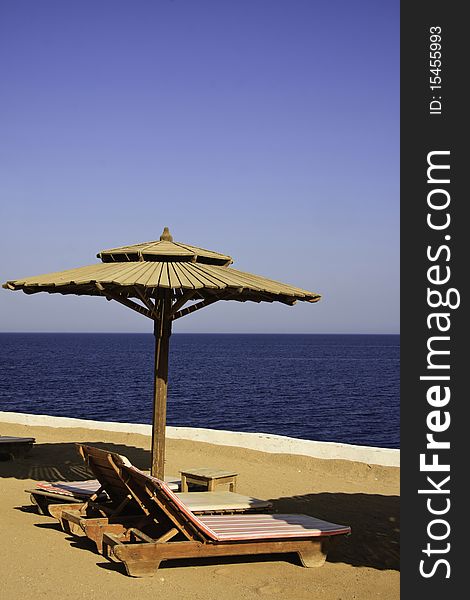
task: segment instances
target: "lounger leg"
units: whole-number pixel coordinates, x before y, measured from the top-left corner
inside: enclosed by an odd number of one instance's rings
[[[30,494],[30,499],[31,503],[37,507],[38,514],[43,515],[47,515],[49,514],[47,501],[42,498],[38,495]]]
[[[83,536],[84,534],[83,529],[77,524],[72,522],[65,519],[60,518],[60,523],[63,531],[68,534],[79,536]]]
[[[139,561],[134,562],[130,561],[124,561],[124,562],[128,575],[134,577],[150,577],[155,575],[160,565],[160,561],[151,561],[147,562]]]
[[[126,539],[129,540],[129,529],[125,535],[116,535],[109,532],[104,532],[102,541],[103,547],[103,555],[111,561],[124,563],[128,575],[134,577],[149,577],[155,575],[160,565],[161,561],[159,556],[154,556],[154,551],[150,553],[146,552],[142,553],[146,544],[142,544],[142,547],[134,548],[122,544],[122,540]]]
[[[97,550],[99,554],[103,554],[103,537],[104,533],[113,533],[117,535],[124,534],[126,530],[125,526],[121,524],[97,523],[87,525],[85,521],[82,526],[84,529],[85,535],[95,543]]]
[[[322,566],[325,562],[327,556],[328,544],[328,540],[318,541],[313,541],[306,547],[298,551],[298,554],[301,562],[304,567],[318,567]]]

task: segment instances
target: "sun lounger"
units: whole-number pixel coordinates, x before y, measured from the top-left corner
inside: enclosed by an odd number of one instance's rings
[[[35,442],[35,438],[28,438],[9,436],[0,436],[0,460],[4,460],[24,457],[31,449]]]
[[[155,529],[154,518],[142,510],[141,506],[133,497],[119,475],[119,467],[127,465],[138,471],[126,458],[118,454],[85,445],[77,444],[77,449],[101,485],[99,491],[107,493],[107,500],[103,502],[96,498],[86,501],[81,504],[65,504],[49,507],[49,512],[58,519],[66,532],[77,534],[83,533],[95,542],[99,553],[102,549],[102,536],[105,531],[122,532],[132,527],[141,527],[147,534]],[[273,508],[271,502],[229,492],[189,492],[181,495],[181,502],[186,502],[191,509],[198,513],[239,512]]]
[[[31,502],[38,507],[38,511],[43,514],[48,514],[58,519],[65,502],[69,505],[81,505],[99,502],[103,504],[109,503],[110,497],[106,490],[120,482],[116,481],[116,474],[111,472],[109,465],[104,469],[96,466],[99,470],[101,479],[95,479],[84,481],[62,482],[38,482],[34,488],[25,490],[30,496]],[[106,466],[107,451],[100,450],[96,448],[88,447],[82,444],[76,444],[77,451],[94,473],[94,462],[100,461]],[[181,480],[174,476],[169,476],[164,478],[173,491],[178,491]],[[125,486],[121,485],[113,499],[117,505],[128,495]],[[96,460],[92,455],[92,450],[96,452]],[[108,478],[110,474],[114,478],[110,482]],[[131,464],[124,456],[123,461]]]
[[[298,554],[303,565],[307,567],[321,566],[325,560],[329,541],[332,537],[350,533],[350,527],[331,523],[304,514],[250,514],[228,515],[195,515],[169,488],[164,482],[148,476],[131,466],[120,464],[117,469],[133,497],[147,515],[153,518],[159,529],[156,536],[151,537],[135,528],[120,532],[106,532],[103,536],[103,552],[109,559],[123,562],[129,575],[138,577],[154,575],[162,560],[173,559],[265,554],[294,552]]]

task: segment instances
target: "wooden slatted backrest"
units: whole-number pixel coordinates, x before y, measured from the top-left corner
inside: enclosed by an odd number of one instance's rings
[[[122,464],[119,468],[120,475],[128,488],[143,510],[160,522],[164,521],[170,526],[175,527],[189,540],[207,541],[214,538],[213,534],[202,525],[199,520],[176,496],[165,482],[145,474],[134,467]]]
[[[112,500],[116,505],[120,505],[129,495],[129,491],[110,461],[110,457],[116,466],[126,465],[131,465],[127,458],[116,453],[77,443],[76,446],[77,450],[96,478]]]

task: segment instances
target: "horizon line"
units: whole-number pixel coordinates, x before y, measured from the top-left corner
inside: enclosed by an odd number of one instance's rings
[[[172,335],[400,335],[400,332],[323,332],[263,332],[243,331],[221,332],[172,332]],[[70,334],[99,335],[153,335],[153,332],[142,332],[138,331],[134,332],[126,331],[121,332],[117,331],[0,331],[0,334]]]

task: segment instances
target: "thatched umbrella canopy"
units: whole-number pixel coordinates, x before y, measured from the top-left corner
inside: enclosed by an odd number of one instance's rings
[[[314,303],[320,299],[320,295],[256,275],[236,270],[229,266],[233,262],[230,256],[174,241],[166,226],[159,240],[101,251],[96,255],[103,262],[69,270],[5,282],[3,287],[10,290],[21,290],[27,294],[42,292],[80,295],[103,296],[108,300],[114,300],[154,321],[155,349],[154,388],[154,402],[151,473],[162,478],[164,474],[166,411],[169,341],[173,321],[221,300],[265,302],[279,302],[293,306],[298,300]]]

